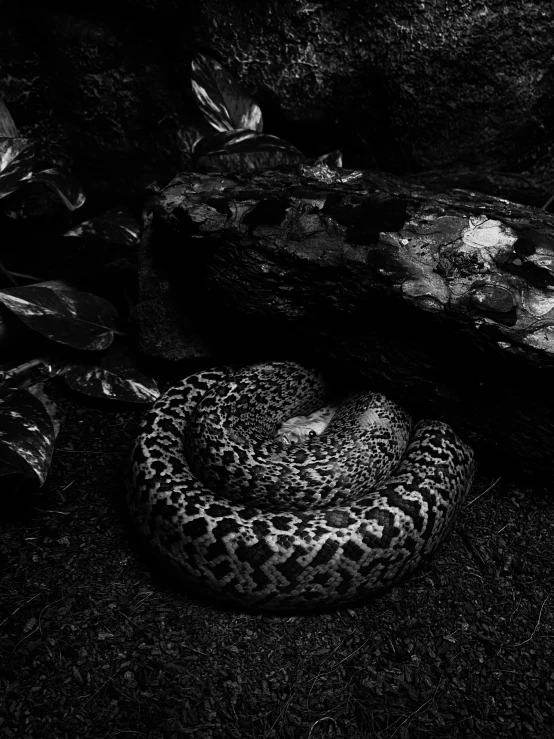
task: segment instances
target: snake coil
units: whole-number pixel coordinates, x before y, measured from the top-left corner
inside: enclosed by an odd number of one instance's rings
[[[127,503],[136,528],[159,563],[182,583],[207,594],[245,606],[274,610],[303,610],[357,601],[404,578],[441,544],[449,531],[474,478],[474,452],[444,422],[423,420],[412,426],[409,415],[379,394],[356,391],[342,400],[321,434],[309,433],[319,422],[308,417],[327,401],[327,388],[320,375],[291,362],[270,362],[235,371],[224,368],[192,374],[163,394],[144,418],[132,452],[127,479]],[[295,436],[295,422],[301,442],[285,443]],[[290,417],[309,415],[291,423]]]

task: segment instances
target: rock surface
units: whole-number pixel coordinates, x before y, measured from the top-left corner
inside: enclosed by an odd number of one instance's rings
[[[539,476],[554,472],[551,456],[554,413],[548,390],[554,380],[554,216],[503,200],[462,191],[439,194],[393,177],[370,172],[334,172],[342,181],[322,181],[318,169],[302,166],[246,175],[180,175],[154,199],[142,259],[142,294],[145,301],[161,301],[178,315],[180,311],[212,344],[204,356],[212,361],[257,361],[264,358],[291,357],[322,366],[342,383],[366,381],[419,415],[447,419],[487,458],[500,457],[523,474]],[[143,329],[141,343],[146,353],[176,360],[178,340],[170,337],[165,350],[149,342]],[[179,340],[187,343],[185,331]]]
[[[265,132],[285,138],[311,157],[342,147],[345,167],[372,167],[397,172],[458,165],[520,173],[526,171],[549,173],[536,205],[552,194],[552,164],[554,73],[554,5],[543,0],[465,0],[449,4],[402,0],[379,4],[347,0],[337,3],[219,0],[186,3],[115,0],[106,11],[85,0],[68,13],[13,3],[3,9],[0,37],[1,92],[23,136],[39,136],[47,164],[75,173],[88,192],[135,194],[149,181],[190,168],[190,148],[196,138],[212,130],[199,114],[190,86],[190,60],[199,49],[219,59],[255,96],[263,110]]]

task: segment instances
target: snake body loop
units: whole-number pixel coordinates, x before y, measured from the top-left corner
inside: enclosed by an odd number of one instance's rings
[[[278,426],[292,417],[310,414],[326,401],[326,387],[319,375],[290,362],[273,362],[234,372],[227,369],[205,371],[189,376],[162,395],[143,420],[132,454],[128,473],[127,502],[135,525],[156,559],[182,583],[204,593],[246,606],[275,610],[308,609],[357,601],[404,578],[438,547],[448,533],[475,474],[473,451],[442,421],[419,421],[414,427],[406,413],[379,394],[357,391],[340,403],[322,434],[299,443],[283,444]],[[378,471],[367,471],[373,459]]]
[[[327,397],[327,388],[322,378],[288,361],[246,368],[233,373],[227,382],[218,383],[202,397],[189,423],[185,436],[185,451],[192,471],[212,492],[230,497],[233,501],[277,509],[307,509],[346,502],[378,484],[397,466],[408,441],[412,420],[403,410],[380,394],[355,391],[338,403],[337,411],[322,434],[306,439],[305,443],[285,446],[274,436],[282,423],[298,412],[310,413],[319,408]]]

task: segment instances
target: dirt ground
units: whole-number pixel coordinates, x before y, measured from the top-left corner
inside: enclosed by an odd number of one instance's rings
[[[436,555],[408,581],[367,604],[328,613],[277,616],[226,610],[177,590],[150,570],[131,543],[122,498],[122,466],[141,411],[88,406],[66,396],[62,403],[65,419],[46,486],[28,498],[4,500],[6,516],[0,526],[0,737],[69,739],[130,737],[210,739],[224,737],[248,739],[344,737],[350,739],[438,739],[554,736],[554,500],[548,491],[517,489],[497,471],[479,477],[451,536]]]

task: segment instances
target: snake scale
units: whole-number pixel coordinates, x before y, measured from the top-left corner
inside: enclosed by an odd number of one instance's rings
[[[356,391],[318,412],[328,402],[326,385],[319,374],[291,362],[268,362],[238,370],[216,369],[192,374],[165,392],[144,417],[132,452],[127,477],[127,503],[136,528],[158,563],[180,582],[200,592],[244,606],[273,610],[303,610],[354,602],[398,582],[415,569],[446,538],[474,478],[474,452],[443,422],[422,420],[413,425],[408,414],[378,393]]]

